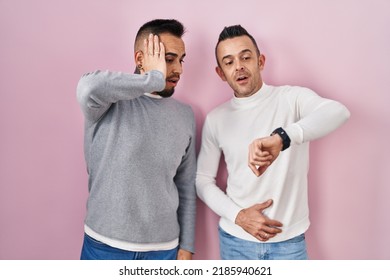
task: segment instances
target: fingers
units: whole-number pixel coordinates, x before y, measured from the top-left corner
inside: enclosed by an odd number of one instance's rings
[[[148,38],[145,38],[143,44],[144,42],[143,59],[142,64],[143,68],[143,72],[140,73],[147,72],[153,70],[157,70],[163,73],[165,79],[166,75],[166,69],[165,52],[165,48],[163,43],[162,43],[157,35],[149,34]]]
[[[253,146],[257,145],[253,142],[253,143],[249,145],[248,161],[248,165],[249,167],[256,176],[259,176],[259,173],[258,168],[255,163],[253,159],[253,156],[255,147]]]
[[[253,207],[255,207],[257,211],[261,212],[267,208],[268,208],[273,204],[273,200],[272,199],[268,199],[268,200],[262,203],[257,204]]]
[[[148,43],[149,41],[145,38],[143,41],[143,52],[145,56],[148,54]]]
[[[259,240],[264,242],[267,241],[272,238],[276,236],[276,233],[271,233],[264,231],[260,232],[257,236],[254,236]]]
[[[159,37],[156,35],[150,34],[148,38],[146,39],[144,39],[144,45],[145,55],[152,56],[160,56],[161,52],[161,46],[164,48],[162,43],[159,41]]]
[[[254,236],[259,240],[264,242],[274,237],[278,234],[282,232],[281,228],[283,225],[280,221],[270,219],[262,214],[262,215],[264,219],[261,223],[257,228],[257,232]],[[262,203],[255,205],[257,211],[261,213],[266,209],[270,207],[273,203],[273,199],[270,199]]]
[[[261,174],[265,172],[265,171],[272,162],[273,156],[267,151],[263,150],[262,142],[261,139],[255,139],[249,146],[248,161],[248,165],[249,167],[256,176],[260,176]]]
[[[258,231],[258,232],[254,237],[259,240],[265,242],[263,241],[267,241],[272,238],[273,238],[282,231],[280,229],[276,229],[270,228],[269,229],[265,229]],[[278,231],[275,231],[276,230]]]
[[[150,34],[148,40],[148,54],[149,56],[153,56],[154,52],[154,48],[153,39],[154,35],[152,34]]]
[[[248,165],[249,167],[256,176],[259,177],[261,175],[259,170],[257,169],[259,168],[254,165],[250,164]]]
[[[282,227],[283,225],[282,223],[276,220],[270,219],[268,217],[264,216],[265,218],[264,224],[268,227],[276,228],[277,227]],[[273,205],[273,200],[271,199],[268,200],[262,203],[258,204],[255,205],[257,211],[258,211],[261,213],[266,209]],[[276,233],[278,231],[271,230],[270,232]]]
[[[145,38],[143,42],[144,50],[144,55],[153,57],[154,56],[161,56],[161,55],[165,56],[165,50],[164,46],[162,42],[160,42],[159,37],[156,35],[150,34],[148,38]]]
[[[279,230],[278,228],[283,226],[284,225],[280,222],[276,220],[272,220],[268,219],[267,224],[270,228],[277,229],[277,230],[278,231],[271,230],[271,232],[275,232],[273,233],[279,232],[278,229]],[[280,231],[281,232],[281,229]]]
[[[263,214],[263,210],[268,208],[273,204],[273,200],[271,199],[259,204],[256,204],[248,208],[242,209],[238,214],[236,218],[235,223],[241,227],[246,231],[259,240],[264,242],[274,237],[281,232],[282,223],[276,220],[269,219],[266,215]]]
[[[269,225],[271,224],[265,223],[258,229],[258,231],[256,235],[254,235],[258,240],[263,241],[267,241],[272,238],[276,236],[278,234],[282,232],[282,231],[280,228]],[[276,221],[274,221],[274,223],[281,227],[282,225],[280,222]]]
[[[154,39],[153,37],[154,43],[154,55],[158,55],[159,57],[160,53],[160,44],[159,39],[157,35],[154,35]]]
[[[164,58],[165,60],[165,47],[163,43],[161,42],[159,42],[160,50],[160,57]]]
[[[249,167],[256,176],[259,177],[260,175],[260,171],[259,171],[257,166],[253,164],[249,163],[248,165]]]

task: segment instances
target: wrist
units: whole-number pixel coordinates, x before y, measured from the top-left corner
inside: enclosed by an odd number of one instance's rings
[[[275,140],[273,140],[275,144],[275,141],[279,147],[280,145],[280,150],[284,149],[283,148],[283,140],[281,136],[279,134],[276,133],[272,134],[269,136],[271,137]]]
[[[271,133],[271,136],[273,136],[277,134],[280,138],[282,142],[282,147],[281,151],[283,151],[289,148],[291,141],[285,130],[282,128],[280,127],[276,129]]]
[[[245,210],[246,209],[241,209],[238,213],[235,220],[235,224],[239,225],[240,227],[241,225],[241,224]]]

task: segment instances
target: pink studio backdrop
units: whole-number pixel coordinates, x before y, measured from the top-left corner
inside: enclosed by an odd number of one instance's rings
[[[50,0],[25,1],[0,0],[0,259],[78,259],[83,237],[83,223],[87,193],[87,176],[83,153],[83,118],[76,101],[75,89],[80,76],[85,72],[97,69],[133,72],[134,68],[132,46],[135,34],[140,25],[153,18],[177,18],[185,24],[187,32],[184,38],[187,50],[184,74],[175,94],[176,98],[192,105],[197,119],[199,149],[201,129],[206,113],[232,96],[231,90],[215,74],[214,46],[220,31],[225,25],[241,24],[254,35],[267,59],[263,75],[267,83],[276,85],[287,84],[308,86],[323,96],[341,101],[350,109],[352,116],[348,123],[333,134],[311,144],[310,188],[311,226],[307,234],[309,252],[311,259],[390,259],[389,184],[390,161],[389,156],[390,123],[388,105],[390,101],[388,82],[390,75],[390,2],[386,0],[294,1],[270,1],[248,0],[241,3],[226,0],[208,1],[148,1],[147,6],[136,1],[83,0],[54,1]],[[218,259],[217,216],[200,201],[198,202],[196,259]],[[223,185],[226,175],[225,170],[221,169],[219,180]]]

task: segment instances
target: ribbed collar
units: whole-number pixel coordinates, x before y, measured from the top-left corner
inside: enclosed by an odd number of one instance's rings
[[[269,96],[270,92],[270,87],[263,82],[263,84],[259,91],[252,95],[248,97],[237,98],[235,95],[231,100],[231,102],[232,106],[238,109],[241,108],[245,108],[250,107],[261,102]]]
[[[162,97],[162,96],[154,94],[148,93],[143,94],[151,98],[157,99],[161,99]]]

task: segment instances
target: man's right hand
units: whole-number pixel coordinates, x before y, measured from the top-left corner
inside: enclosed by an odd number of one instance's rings
[[[150,34],[148,38],[144,40],[143,57],[143,69],[141,70],[141,74],[153,70],[157,70],[163,73],[165,80],[166,76],[166,71],[165,48],[162,42],[161,43],[157,35]]]
[[[283,226],[279,221],[270,219],[262,213],[264,209],[268,208],[272,205],[273,201],[271,199],[260,204],[256,204],[251,207],[244,209],[240,211],[236,218],[235,223],[240,226],[246,231],[259,240],[264,242],[274,237],[279,233],[283,231],[279,228]]]

